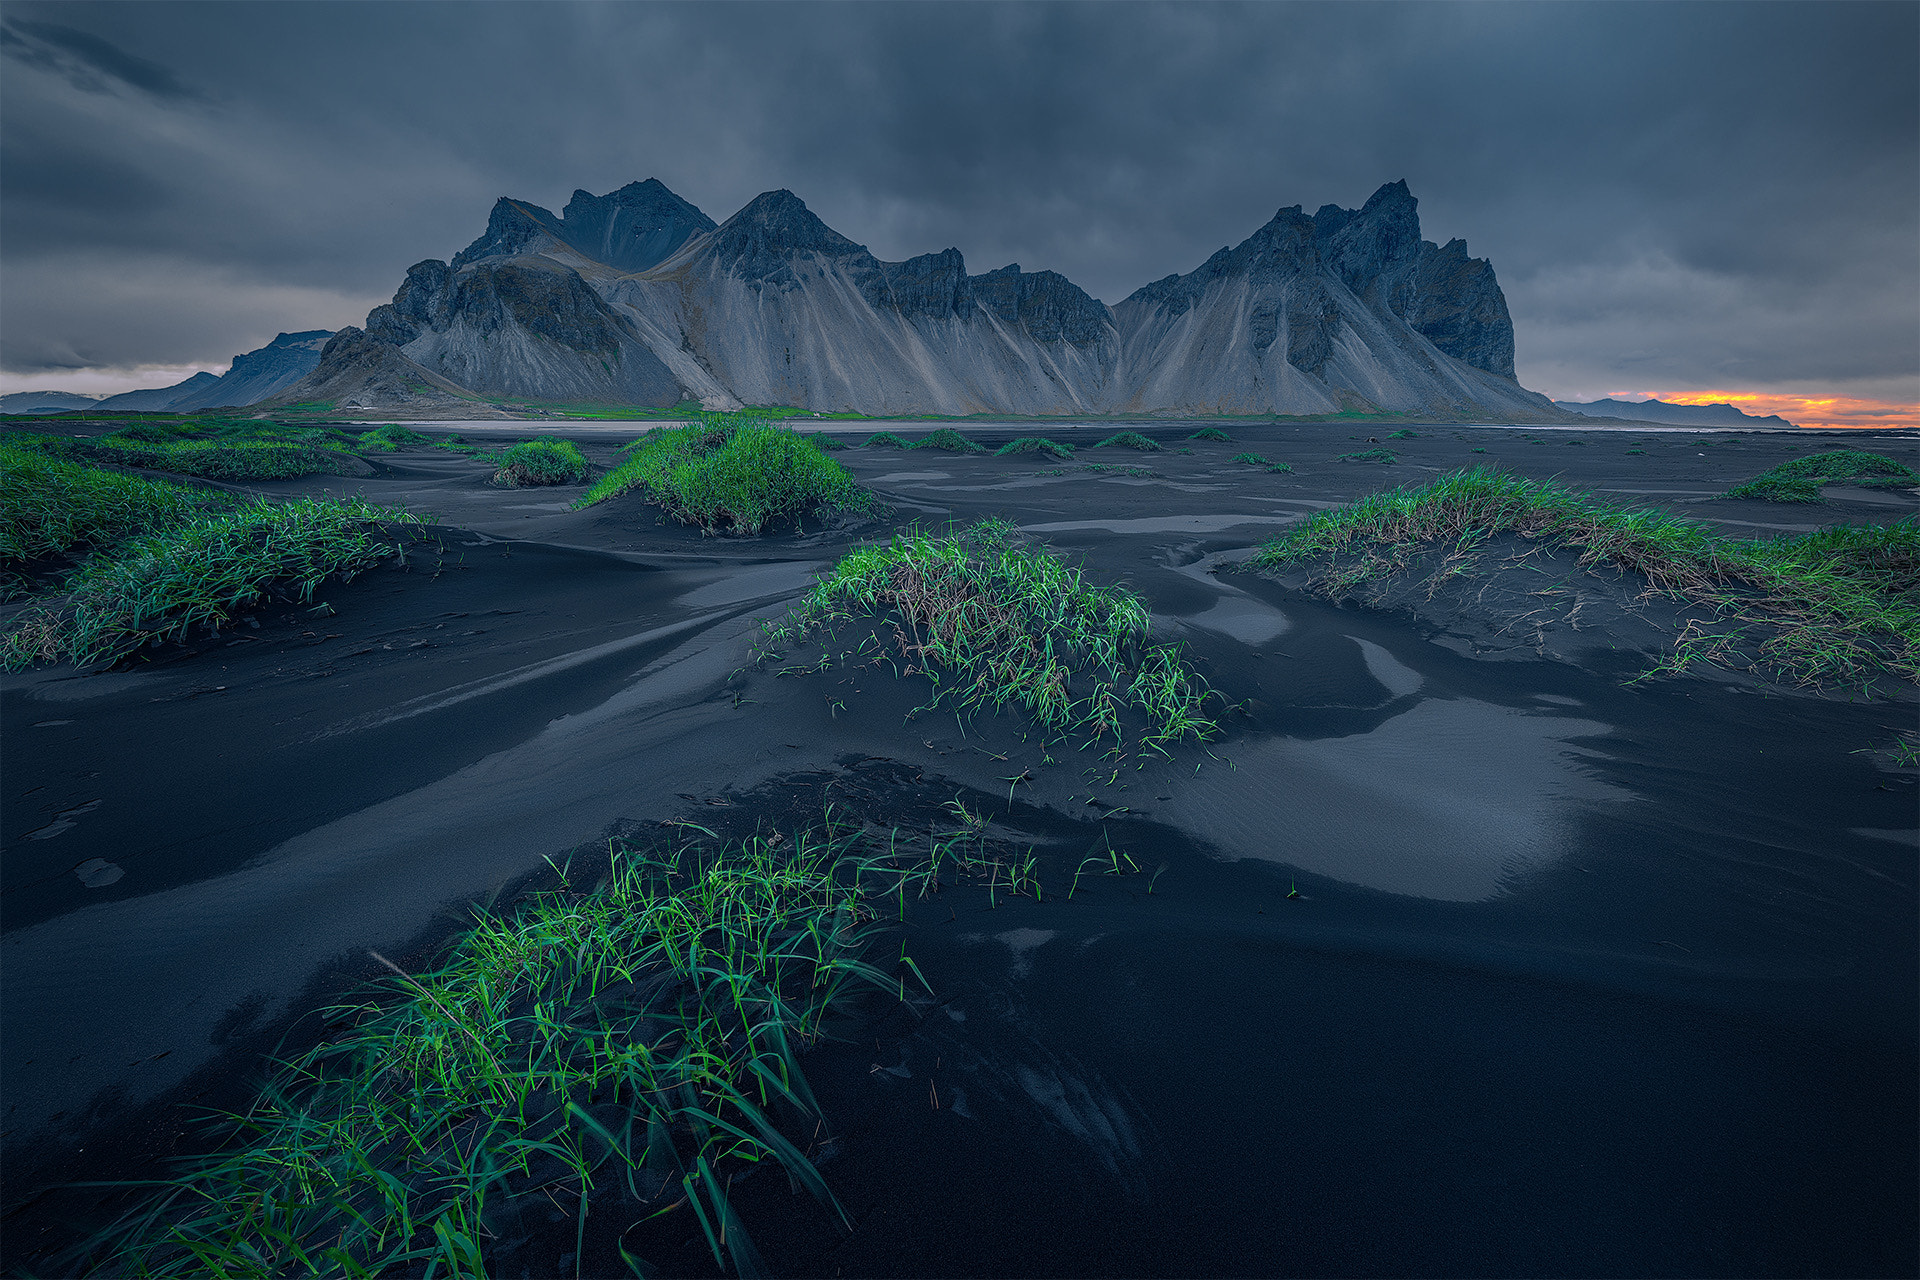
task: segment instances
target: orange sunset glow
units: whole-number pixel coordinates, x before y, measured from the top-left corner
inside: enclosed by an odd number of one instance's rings
[[[1698,405],[1727,403],[1755,416],[1777,415],[1805,428],[1920,428],[1920,404],[1835,395],[1809,396],[1717,390],[1681,392],[1613,392],[1612,396],[1650,396],[1671,404]]]

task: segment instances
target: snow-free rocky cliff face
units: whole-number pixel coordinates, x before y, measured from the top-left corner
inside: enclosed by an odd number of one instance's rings
[[[1220,251],[1192,273],[1151,283],[1111,309],[1054,272],[1024,272],[1016,265],[972,276],[956,248],[890,264],[825,225],[791,191],[766,192],[719,226],[654,179],[599,197],[577,191],[560,216],[518,200],[498,200],[484,233],[450,262],[422,261],[342,355],[379,364],[381,376],[365,380],[360,398],[414,366],[414,383],[496,397],[665,405],[690,397],[718,409],[746,403],[880,414],[1313,413],[1372,408],[1464,417],[1561,418],[1550,402],[1514,382],[1512,322],[1490,264],[1468,257],[1462,240],[1439,246],[1421,240],[1415,200],[1402,182],[1383,186],[1360,210],[1285,208],[1238,247]],[[339,360],[328,361],[281,399],[318,400],[322,380],[341,386]]]

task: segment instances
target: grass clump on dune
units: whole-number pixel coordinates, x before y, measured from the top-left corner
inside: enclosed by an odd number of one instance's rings
[[[386,424],[365,432],[358,437],[355,447],[362,450],[370,449],[391,452],[404,445],[432,443],[432,437],[398,424]]]
[[[627,447],[628,460],[596,482],[575,505],[579,509],[639,488],[673,518],[706,531],[757,534],[775,520],[829,517],[839,512],[869,510],[874,500],[842,465],[826,456],[795,431],[755,416],[704,415],[700,425],[654,430]]]
[[[1232,442],[1232,437],[1222,430],[1212,427],[1206,427],[1192,433],[1186,439],[1191,440],[1217,442]]]
[[[848,447],[847,443],[837,436],[823,432],[812,432],[805,437],[811,445],[825,452],[840,451]]]
[[[894,433],[882,431],[864,441],[860,448],[897,448],[904,449],[912,447],[908,441]]]
[[[1204,712],[1211,695],[1203,679],[1184,662],[1179,645],[1149,645],[1147,603],[1123,588],[1097,586],[1081,571],[1042,549],[1019,544],[1011,525],[990,520],[944,537],[913,530],[848,554],[784,619],[766,624],[768,650],[804,643],[814,632],[868,619],[892,623],[894,653],[877,659],[893,663],[897,674],[923,673],[933,681],[936,693],[925,709],[1023,706],[1047,732],[1113,738],[1116,752],[1125,744],[1128,717],[1144,718],[1139,745],[1165,754],[1165,746],[1190,737],[1205,738],[1215,727]]]
[[[1844,482],[1863,487],[1903,488],[1920,486],[1920,474],[1893,459],[1869,452],[1845,449],[1814,454],[1787,461],[1720,495],[1726,497],[1789,503],[1817,504],[1824,501],[1820,489],[1823,484]]]
[[[1246,465],[1269,466],[1269,461],[1259,454],[1250,452],[1244,452],[1234,456],[1231,461]]]
[[[230,1120],[230,1147],[163,1185],[91,1250],[99,1274],[169,1276],[557,1274],[566,1256],[503,1258],[501,1252],[553,1233],[554,1210],[567,1215],[574,1270],[587,1250],[647,1275],[649,1244],[704,1237],[717,1266],[750,1276],[766,1269],[728,1196],[735,1176],[768,1165],[845,1217],[800,1144],[816,1132],[819,1115],[798,1058],[823,1037],[822,1020],[857,990],[903,991],[906,973],[886,974],[861,958],[881,924],[874,904],[888,891],[885,842],[830,827],[761,834],[743,843],[693,839],[674,847],[611,847],[611,865],[595,888],[578,889],[562,867],[559,887],[478,919],[433,971],[391,978],[381,991],[329,1012],[352,1029],[284,1064],[258,1104]]]
[[[27,561],[65,552],[98,550],[137,535],[176,525],[228,500],[224,495],[78,464],[32,450],[0,445],[0,561]]]
[[[1729,662],[1739,646],[1754,642],[1756,662],[1803,683],[1867,684],[1879,670],[1920,682],[1920,518],[1910,517],[1890,526],[1840,526],[1795,536],[1753,540],[1725,537],[1706,524],[1656,511],[1618,508],[1558,485],[1482,467],[1451,473],[1423,486],[1394,489],[1318,514],[1261,547],[1248,564],[1273,571],[1319,560],[1329,571],[1315,586],[1326,595],[1342,596],[1362,582],[1403,572],[1423,550],[1445,549],[1453,560],[1498,534],[1512,534],[1577,551],[1582,567],[1611,567],[1645,576],[1646,593],[1712,609],[1716,623],[1684,633],[1671,660],[1656,670],[1679,672],[1696,661]]]
[[[349,578],[397,551],[380,526],[419,523],[407,513],[353,499],[299,499],[279,504],[255,498],[229,510],[199,513],[158,532],[128,539],[110,553],[93,557],[67,580],[59,597],[30,606],[0,638],[0,668],[17,669],[46,659],[84,664],[122,659],[153,639],[184,638],[200,625],[219,625],[278,590],[306,602],[328,578]]]
[[[1157,442],[1137,432],[1127,431],[1113,434],[1092,446],[1094,448],[1123,447],[1143,451],[1158,451],[1162,448]]]
[[[995,451],[995,456],[1006,456],[1033,453],[1041,453],[1065,460],[1071,460],[1075,451],[1073,446],[1059,443],[1043,437],[1019,437]]]
[[[906,447],[914,449],[924,449],[960,453],[985,453],[985,448],[952,428],[939,428]]]
[[[1376,448],[1368,450],[1338,455],[1336,461],[1347,462],[1374,463],[1385,465],[1395,465],[1398,461],[1397,456],[1386,448]]]
[[[491,482],[509,487],[527,487],[578,483],[586,481],[590,464],[575,444],[567,440],[539,439],[518,443],[499,453],[495,459],[497,466]]]

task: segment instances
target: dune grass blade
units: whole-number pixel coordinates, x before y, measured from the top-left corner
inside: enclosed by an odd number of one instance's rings
[[[575,444],[567,440],[540,439],[517,443],[499,454],[492,483],[509,487],[526,487],[580,483],[590,474],[588,461]]]
[[[675,519],[708,532],[758,533],[773,520],[825,518],[838,512],[869,510],[874,501],[845,468],[789,428],[772,424],[760,416],[709,414],[698,425],[652,431],[628,447],[626,461],[596,482],[574,506],[586,507],[638,488]]]
[[[494,1270],[493,1243],[543,1229],[552,1207],[572,1206],[575,1253],[594,1222],[618,1223],[619,1246],[703,1228],[717,1263],[749,1275],[761,1266],[727,1194],[728,1178],[753,1164],[773,1165],[837,1213],[825,1181],[787,1133],[810,1134],[818,1116],[798,1055],[821,1038],[823,1016],[857,989],[896,990],[895,980],[861,959],[878,926],[884,846],[828,825],[729,843],[697,839],[673,848],[613,846],[607,875],[587,893],[564,884],[499,913],[483,912],[432,972],[397,975],[384,989],[329,1012],[352,1029],[282,1065],[259,1102],[230,1118],[227,1149],[193,1163],[90,1246],[92,1274],[152,1276],[422,1273],[480,1277]]]
[[[230,500],[222,493],[156,481],[70,462],[32,450],[0,445],[0,560],[23,561],[62,552],[105,548],[132,536],[175,525]]]
[[[1041,453],[1065,460],[1070,460],[1074,453],[1074,446],[1059,443],[1043,437],[1019,437],[995,451],[995,456],[1005,456],[1034,453]]]
[[[1742,633],[1759,626],[1772,633],[1756,649],[1759,663],[1803,683],[1867,684],[1878,671],[1920,681],[1920,516],[1886,526],[1843,526],[1758,541],[1725,537],[1706,524],[1656,511],[1618,508],[1564,487],[1485,467],[1453,472],[1428,484],[1377,493],[1341,508],[1319,513],[1260,548],[1248,564],[1273,571],[1316,560],[1328,566],[1321,590],[1342,595],[1362,581],[1402,572],[1419,551],[1438,546],[1465,553],[1496,534],[1511,533],[1578,551],[1581,566],[1607,566],[1644,575],[1647,593],[1710,608],[1727,626],[1682,643],[1664,670],[1679,671],[1697,660],[1719,661]]]
[[[1842,448],[1786,461],[1723,493],[1723,497],[1790,503],[1822,503],[1820,488],[1823,484],[1847,482],[1866,487],[1902,488],[1920,486],[1920,474],[1896,460],[1869,452]]]
[[[940,428],[908,446],[913,449],[925,449],[961,453],[985,453],[985,448],[952,428]]]
[[[1143,451],[1157,451],[1162,448],[1157,442],[1137,432],[1127,431],[1113,434],[1095,444],[1092,448],[1123,447]]]
[[[161,532],[129,539],[111,553],[93,557],[67,581],[63,597],[27,608],[0,639],[0,669],[18,669],[46,659],[85,664],[120,659],[155,638],[183,637],[199,626],[224,622],[277,588],[306,601],[327,578],[352,576],[395,552],[395,543],[380,526],[419,522],[407,513],[354,499],[301,499],[280,503],[254,499],[227,511],[201,513]]]
[[[1149,612],[1144,600],[1121,588],[1095,586],[1084,573],[1045,551],[1020,545],[1010,524],[990,520],[944,538],[916,530],[855,550],[841,560],[785,618],[764,627],[769,650],[803,642],[815,632],[860,619],[893,619],[897,647],[909,670],[925,672],[937,685],[932,705],[966,709],[1019,704],[1049,731],[1124,741],[1123,716],[1133,712],[1147,720],[1140,744],[1156,751],[1190,736],[1203,739],[1215,728],[1204,712],[1212,695],[1174,645],[1148,645]]]

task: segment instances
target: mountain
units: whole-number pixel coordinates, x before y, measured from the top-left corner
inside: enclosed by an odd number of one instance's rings
[[[879,414],[1313,413],[1383,409],[1450,417],[1561,420],[1565,415],[1514,380],[1512,323],[1492,268],[1457,239],[1442,247],[1421,239],[1416,201],[1403,182],[1385,185],[1359,210],[1286,208],[1236,248],[1223,249],[1191,273],[1158,280],[1111,309],[1057,273],[1010,266],[970,275],[957,248],[888,263],[829,227],[790,191],[765,192],[720,225],[651,178],[599,197],[577,190],[561,214],[503,196],[494,206],[483,234],[450,260],[415,263],[391,302],[369,313],[363,337],[471,396],[669,405],[689,396],[717,409],[752,403]],[[318,369],[274,402],[320,399]]]
[[[207,408],[245,406],[267,399],[311,372],[319,362],[322,348],[333,335],[328,330],[281,333],[265,347],[234,357],[226,375],[199,372],[170,387],[137,390],[104,397],[83,396],[62,392],[14,393],[0,398],[0,412],[58,412],[80,409],[94,409],[119,412],[191,412]]]
[[[325,400],[344,410],[362,409],[435,410],[472,407],[478,400],[473,394],[411,361],[393,345],[351,325],[332,335],[322,350],[316,368],[272,401],[276,405]],[[479,411],[472,416],[490,416]]]
[[[1596,402],[1553,402],[1558,408],[1586,416],[1682,425],[1790,428],[1796,425],[1776,415],[1760,416],[1747,414],[1731,404],[1691,405],[1671,404],[1655,399],[1639,402],[1604,399]]]
[[[166,388],[142,389],[109,396],[97,401],[93,408],[111,411],[177,412],[185,410],[192,401],[195,407],[204,407],[205,398],[214,394],[221,381],[220,376],[200,371],[181,382]]]
[[[60,391],[10,392],[0,396],[0,413],[19,414],[56,413],[95,407],[98,403],[98,397]]]

